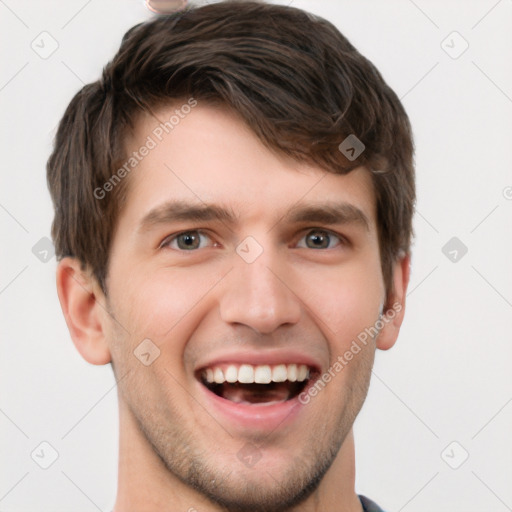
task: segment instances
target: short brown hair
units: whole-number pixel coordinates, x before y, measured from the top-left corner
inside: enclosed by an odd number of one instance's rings
[[[330,172],[344,174],[363,164],[371,173],[376,199],[381,266],[387,291],[392,290],[392,265],[402,253],[410,253],[415,192],[413,141],[409,120],[398,98],[371,62],[361,55],[330,22],[295,8],[257,2],[225,1],[168,15],[159,15],[128,30],[115,57],[104,69],[100,80],[84,86],[72,99],[60,123],[47,166],[47,178],[55,209],[52,231],[57,257],[74,256],[91,269],[105,293],[111,239],[126,193],[126,179],[102,200],[97,199],[92,192],[109,180],[126,157],[124,145],[128,130],[132,129],[138,115],[180,98],[193,97],[199,101],[224,105],[238,113],[260,140],[271,150],[320,167]],[[357,159],[351,160],[337,148],[348,135],[355,135],[366,147]]]

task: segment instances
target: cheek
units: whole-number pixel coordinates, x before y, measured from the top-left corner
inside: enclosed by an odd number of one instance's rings
[[[213,272],[201,272],[200,270],[180,269],[175,269],[154,270],[140,273],[132,278],[121,283],[116,290],[117,318],[126,328],[134,340],[150,339],[158,345],[168,340],[178,344],[183,337],[182,332],[187,329],[187,324],[201,309],[202,300],[215,285],[223,275],[216,276]]]
[[[361,264],[356,264],[327,269],[321,269],[309,275],[307,280],[303,279],[301,284],[302,292],[301,297],[311,314],[325,334],[327,338],[335,339],[340,345],[349,342],[368,326],[373,324],[378,318],[383,295],[383,287],[379,264],[371,266]]]

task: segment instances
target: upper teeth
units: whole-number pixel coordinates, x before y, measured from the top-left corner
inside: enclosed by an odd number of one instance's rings
[[[273,366],[265,365],[254,366],[249,364],[236,365],[232,364],[227,366],[215,366],[206,369],[203,374],[207,382],[221,384],[225,382],[232,383],[238,382],[245,384],[255,383],[262,384],[267,384],[271,382],[283,382],[287,380],[291,382],[297,381],[301,382],[309,378],[309,370],[306,365],[288,364],[289,365],[281,364]]]

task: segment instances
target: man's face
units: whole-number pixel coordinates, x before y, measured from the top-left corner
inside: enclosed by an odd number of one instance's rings
[[[114,235],[107,282],[109,311],[117,321],[105,316],[110,351],[119,383],[119,396],[127,408],[131,424],[120,428],[137,428],[174,477],[217,502],[235,509],[278,509],[297,502],[316,487],[336,457],[366,396],[375,349],[373,338],[305,405],[296,396],[348,350],[359,334],[378,320],[385,297],[377,234],[375,199],[369,173],[361,167],[343,177],[278,156],[267,150],[241,120],[226,111],[199,104],[131,171],[127,200]],[[129,143],[130,153],[143,145],[158,123],[149,116],[141,118]],[[230,215],[188,217],[171,208],[178,200],[182,207],[225,209]],[[133,353],[146,338],[160,350],[159,356],[147,367]],[[327,207],[340,208],[340,216],[320,216],[320,210]],[[158,111],[158,118],[168,119],[174,108]],[[226,380],[249,382],[254,378],[262,383],[222,382]]]

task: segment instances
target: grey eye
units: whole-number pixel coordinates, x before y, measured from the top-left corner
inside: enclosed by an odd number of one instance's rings
[[[303,247],[315,249],[323,249],[332,248],[331,242],[333,238],[341,241],[340,237],[330,232],[323,230],[316,229],[308,232],[303,238],[307,240],[306,245],[299,245],[299,247]]]
[[[186,251],[194,250],[200,248],[201,238],[207,240],[210,238],[199,230],[189,230],[191,231],[182,232],[172,236],[167,239],[161,246],[168,246],[174,249]]]

